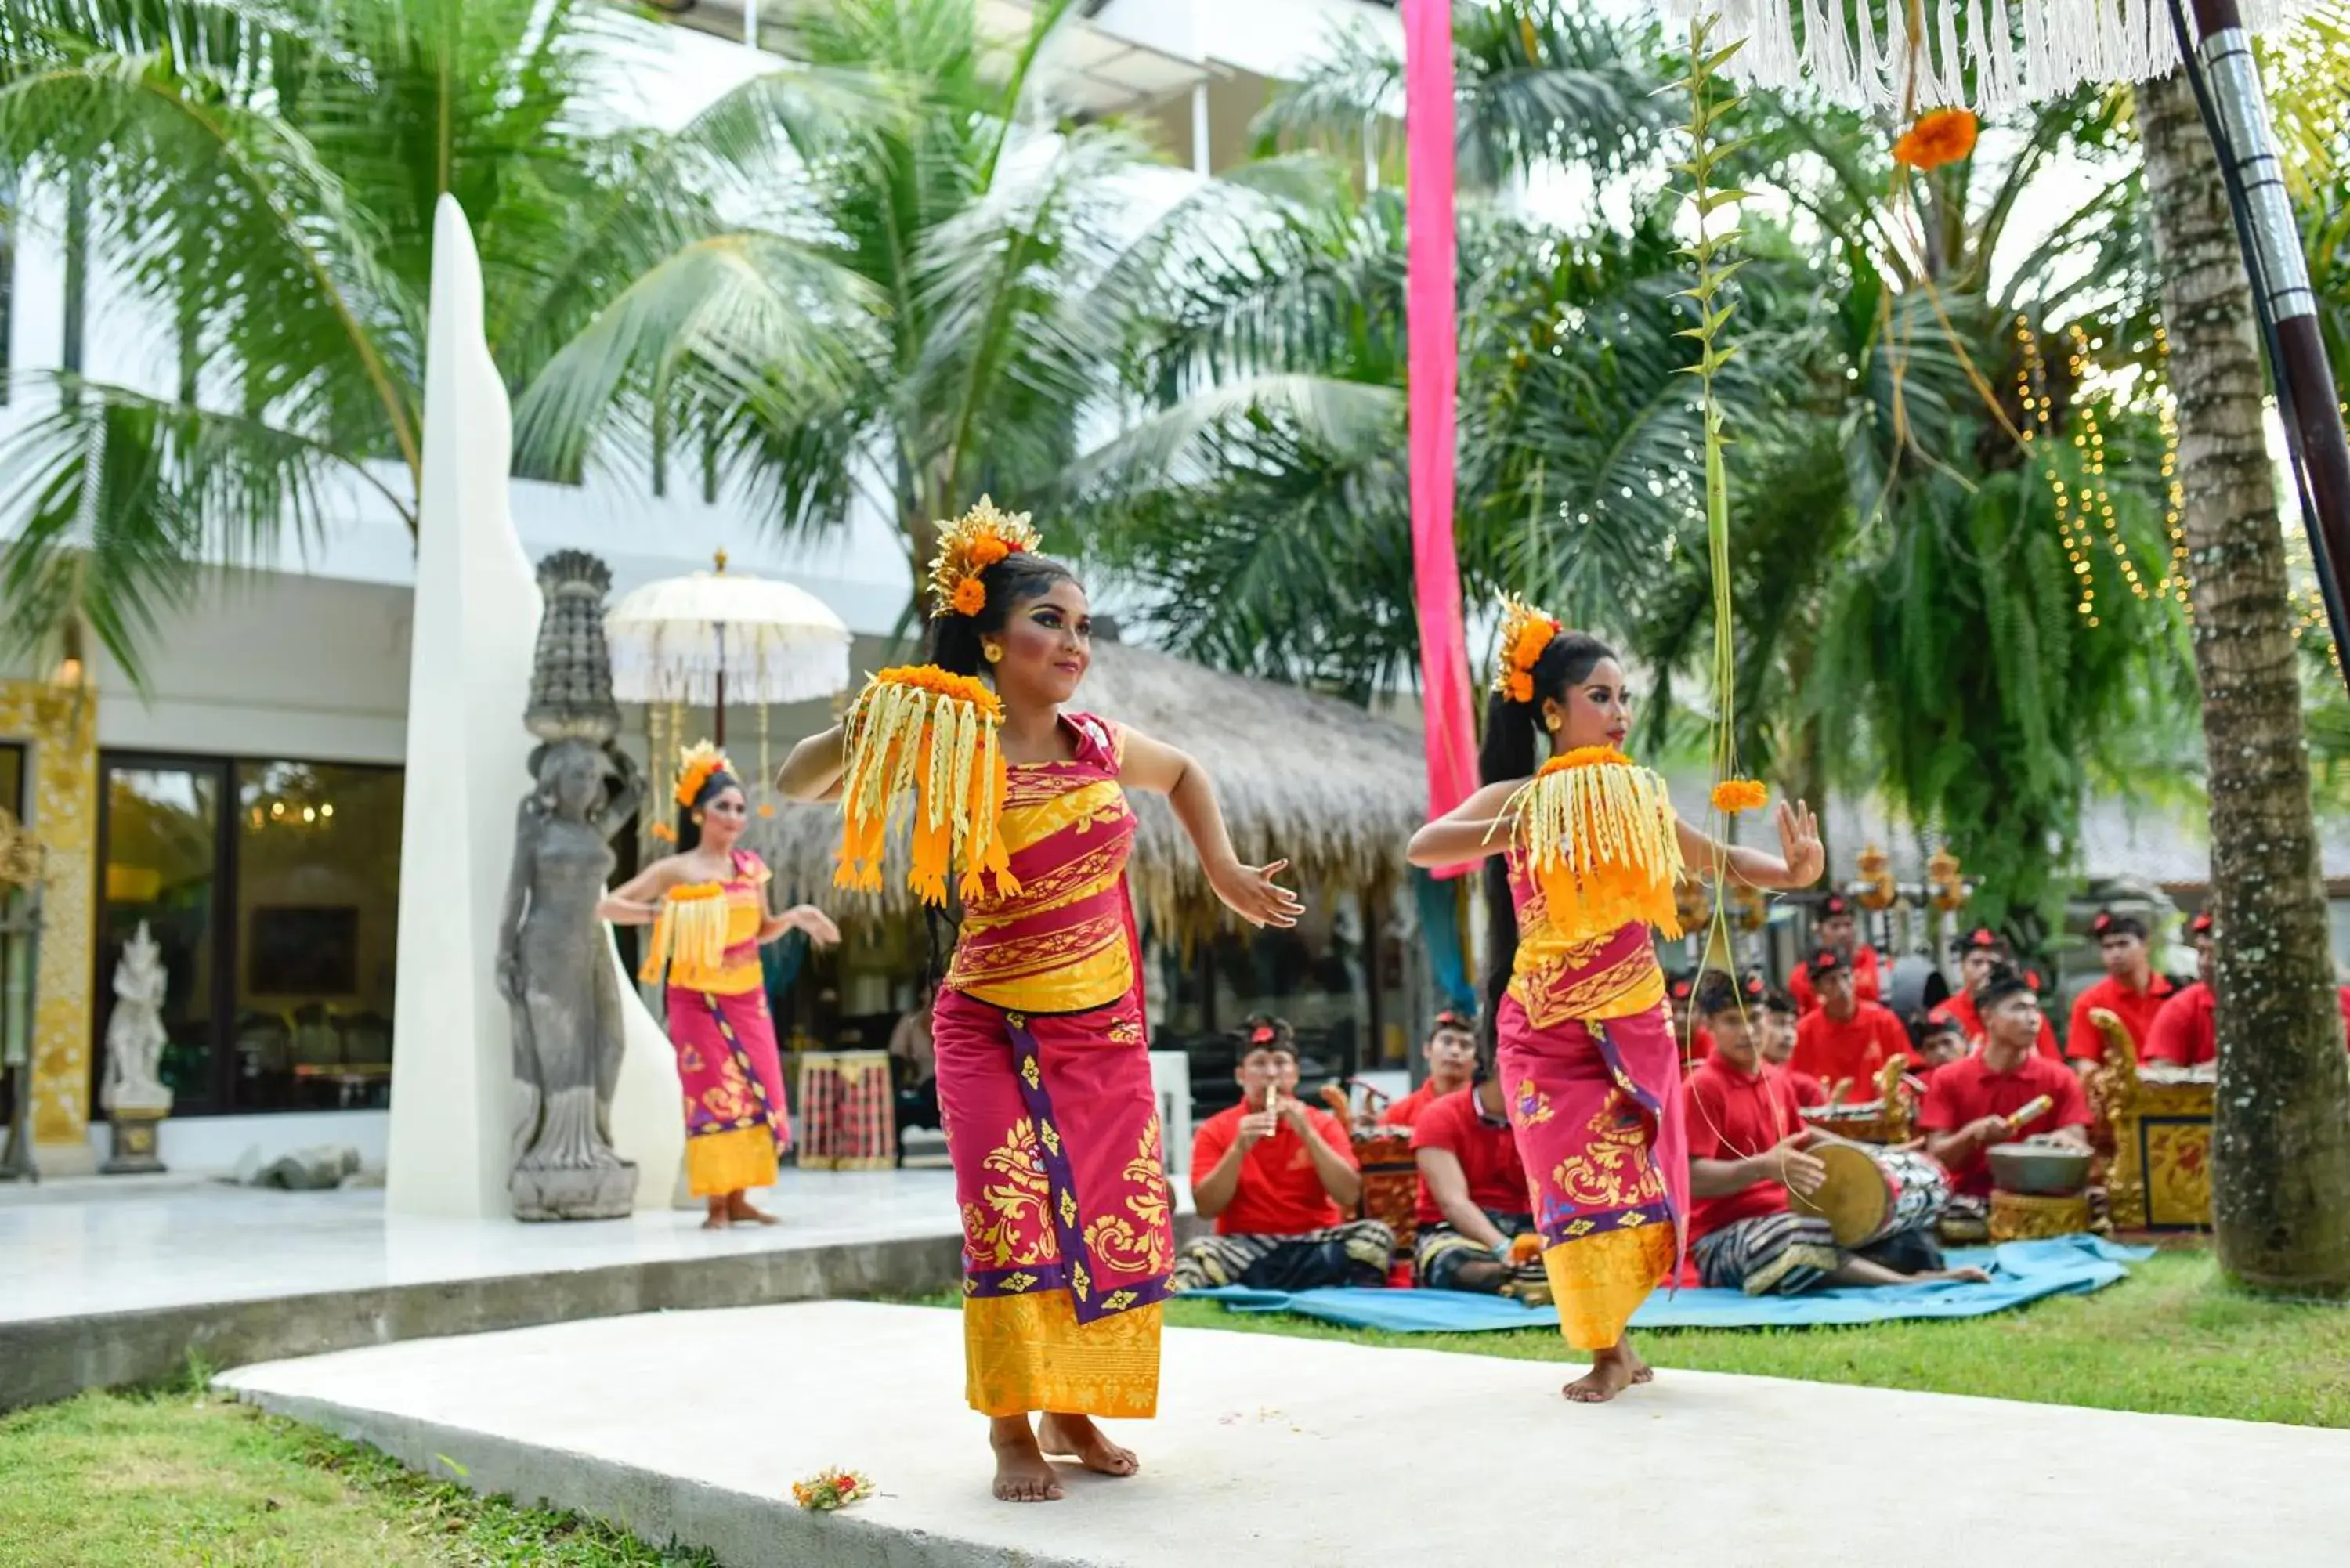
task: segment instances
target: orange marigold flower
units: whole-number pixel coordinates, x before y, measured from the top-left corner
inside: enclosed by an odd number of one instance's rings
[[[986,602],[986,588],[981,578],[974,574],[963,577],[958,584],[950,602],[951,607],[956,614],[967,617],[976,616],[983,609]]]
[[[972,540],[966,552],[967,562],[971,571],[975,574],[1005,558],[1012,551],[1011,545],[1000,536],[993,534],[985,534]]]
[[[1974,112],[1961,108],[1943,108],[1924,113],[1896,142],[1892,153],[1898,163],[1924,171],[1964,159],[1971,152],[1977,141],[1979,123]]]
[[[872,678],[874,682],[910,687],[976,705],[985,720],[1000,720],[1001,701],[988,687],[976,679],[957,675],[931,664],[888,668]]]
[[[1575,768],[1606,764],[1634,765],[1630,758],[1615,747],[1603,745],[1576,748],[1554,757],[1544,763],[1539,771],[1538,777]]]
[[[677,836],[674,829],[668,823],[654,823],[649,830],[650,836],[660,842],[668,843],[675,843]]]
[[[1768,788],[1758,781],[1734,778],[1717,783],[1711,793],[1711,803],[1715,808],[1728,815],[1734,815],[1745,811],[1761,809],[1768,801]]]
[[[1505,679],[1506,695],[1511,701],[1523,704],[1531,703],[1534,699],[1534,684],[1532,675],[1523,670],[1511,671]]]

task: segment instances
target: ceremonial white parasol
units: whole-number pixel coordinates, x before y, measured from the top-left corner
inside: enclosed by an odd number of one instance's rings
[[[650,706],[685,704],[712,708],[716,742],[724,743],[725,704],[730,701],[760,708],[835,696],[849,684],[851,633],[840,618],[816,597],[789,583],[727,572],[723,551],[715,556],[713,570],[646,584],[624,597],[605,618],[617,698]]]

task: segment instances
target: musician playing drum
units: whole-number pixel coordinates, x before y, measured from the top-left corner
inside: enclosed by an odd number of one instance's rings
[[[1749,1294],[1794,1293],[1820,1286],[1877,1286],[1988,1278],[1980,1269],[1946,1269],[1932,1235],[1936,1204],[1901,1203],[1898,1228],[1854,1251],[1839,1247],[1828,1219],[1792,1211],[1789,1193],[1816,1194],[1828,1178],[1821,1158],[1808,1149],[1817,1136],[1802,1121],[1794,1091],[1782,1070],[1759,1059],[1752,1023],[1728,975],[1708,974],[1699,987],[1696,1008],[1716,1044],[1714,1053],[1690,1075],[1682,1089],[1691,1164],[1690,1253],[1704,1286],[1741,1289]],[[1917,1191],[1931,1196],[1940,1174],[1925,1162],[1907,1175],[1924,1179]]]

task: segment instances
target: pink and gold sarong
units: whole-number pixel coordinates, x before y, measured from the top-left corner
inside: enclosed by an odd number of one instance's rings
[[[775,1185],[780,1154],[790,1147],[785,1089],[756,940],[764,917],[764,888],[771,874],[754,854],[734,851],[735,877],[723,886],[676,888],[663,900],[642,980],[666,979],[665,1002],[669,1033],[677,1055],[688,1138],[686,1161],[690,1191],[703,1198]],[[726,903],[723,957],[713,964],[671,938],[682,905],[720,897]]]
[[[1689,1205],[1687,1141],[1680,1116],[1679,1058],[1664,1006],[1664,983],[1647,922],[1627,922],[1607,935],[1576,939],[1561,934],[1536,888],[1512,866],[1521,932],[1513,981],[1497,1013],[1499,1066],[1544,1247],[1544,1259],[1565,1336],[1578,1349],[1601,1350],[1619,1342],[1631,1316],[1660,1280],[1678,1275]]]
[[[1139,1418],[1156,1414],[1161,1310],[1173,1262],[1171,1210],[1149,1061],[1137,937],[1124,875],[1135,823],[1118,782],[1120,732],[1097,718],[1067,715],[1078,753],[1072,763],[1011,767],[1002,825],[1019,892],[972,898],[933,1014],[936,1079],[963,1226],[967,1398],[990,1417],[1040,1411]]]

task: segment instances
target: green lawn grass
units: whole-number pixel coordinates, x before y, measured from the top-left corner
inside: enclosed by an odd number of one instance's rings
[[[610,1527],[573,1515],[525,1509],[411,1474],[381,1454],[211,1394],[93,1394],[0,1417],[0,1568],[434,1568],[531,1564],[535,1568],[716,1568],[706,1553],[657,1551]]]
[[[1812,1329],[1651,1331],[1636,1335],[1642,1355],[1659,1368],[1689,1368],[2128,1410],[2340,1428],[2350,1427],[2350,1306],[2261,1301],[2227,1286],[2207,1251],[2178,1249],[2132,1265],[2129,1279],[2090,1295],[2052,1298],[2021,1310],[1977,1319]],[[1282,1314],[1231,1314],[1215,1303],[1177,1301],[1168,1306],[1167,1323],[1185,1327],[1274,1334],[1543,1361],[1579,1360],[1555,1331],[1401,1335],[1357,1331]]]

